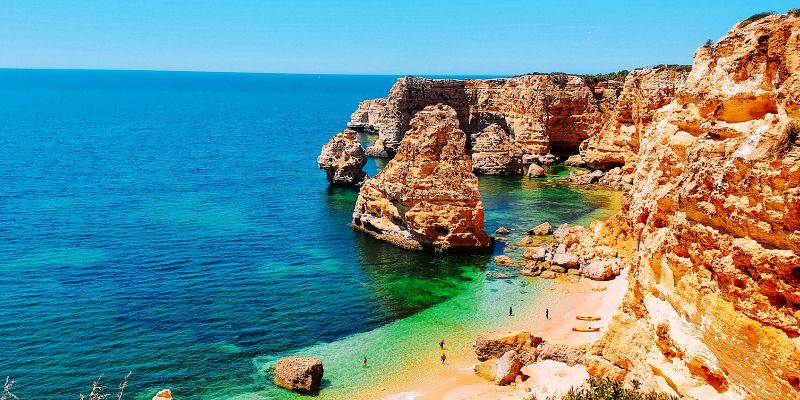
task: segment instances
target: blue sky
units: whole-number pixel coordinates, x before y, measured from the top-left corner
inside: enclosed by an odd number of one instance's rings
[[[694,50],[708,38],[719,39],[737,22],[761,10],[783,12],[800,4],[787,1],[644,1],[451,1],[374,1],[164,0],[1,0],[0,5],[0,68],[64,68],[375,74],[476,74],[505,75],[537,71],[546,72],[597,73],[663,63],[690,64]]]

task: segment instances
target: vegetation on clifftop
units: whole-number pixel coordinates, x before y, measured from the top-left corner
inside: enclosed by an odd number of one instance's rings
[[[753,15],[741,22],[737,25],[738,28],[742,28],[748,25],[753,22],[757,21],[765,17],[776,14],[776,12],[772,11],[767,11],[769,12],[764,12],[758,13]]]

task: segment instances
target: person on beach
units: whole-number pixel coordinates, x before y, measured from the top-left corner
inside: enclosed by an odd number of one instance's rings
[[[444,349],[445,343],[446,342],[442,339],[439,343],[440,348],[443,349]]]
[[[545,312],[546,316],[547,317],[545,318],[549,320],[549,309],[546,309],[546,314]]]
[[[367,365],[367,357],[365,356],[363,360],[363,364],[365,368]]]
[[[509,316],[513,316],[513,308],[511,307],[509,307]]]
[[[441,357],[440,357],[442,364],[446,364],[445,363],[447,357],[445,353],[442,353]]]

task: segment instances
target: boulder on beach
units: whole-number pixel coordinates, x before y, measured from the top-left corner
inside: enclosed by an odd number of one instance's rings
[[[542,338],[534,335],[528,331],[521,330],[519,331],[493,331],[482,333],[476,339],[474,346],[475,352],[479,360],[484,361],[488,359],[500,357],[508,351],[513,350],[520,352],[526,349],[537,346],[542,342]]]
[[[568,253],[555,254],[551,262],[554,266],[555,265],[566,268],[574,268],[578,266],[578,258],[574,254]]]
[[[475,366],[475,373],[480,376],[498,385],[506,385],[513,382],[522,369],[523,364],[519,356],[516,351],[511,350],[504,353],[500,358],[487,360]]]
[[[555,272],[551,270],[547,270],[542,272],[540,272],[542,273],[538,276],[544,279],[554,279],[557,277],[556,272]]]
[[[545,222],[530,230],[528,233],[531,234],[538,236],[544,236],[548,235],[552,233],[552,226],[549,222]]]
[[[602,281],[611,279],[618,274],[619,268],[615,263],[609,260],[598,260],[590,263],[591,264],[586,265],[581,268],[581,274],[585,277],[594,280]]]
[[[279,360],[275,367],[274,373],[275,373],[274,381],[276,385],[293,391],[304,392],[310,392],[318,390],[320,388],[324,371],[322,361],[316,358],[294,356],[296,357],[286,357]]]
[[[173,398],[170,389],[162,389],[151,399],[154,400],[172,400]]]

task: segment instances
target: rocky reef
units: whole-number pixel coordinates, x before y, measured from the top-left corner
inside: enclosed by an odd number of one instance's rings
[[[459,127],[456,111],[450,106],[440,104],[426,107],[413,118],[395,157],[373,178],[366,180],[360,190],[353,215],[352,226],[377,238],[407,249],[442,251],[489,251],[494,243],[484,230],[484,211],[478,188],[478,179],[472,172],[472,161],[466,150],[466,135]]]
[[[502,79],[430,79],[414,77],[400,78],[391,89],[387,98],[368,100],[362,102],[352,116],[348,126],[379,134],[376,143],[366,151],[371,155],[392,156],[397,150],[414,114],[427,106],[441,103],[453,107],[462,128],[470,138],[495,123],[507,133],[526,155],[545,155],[551,152],[577,153],[579,144],[600,128],[605,121],[605,115],[614,108],[622,83],[615,81],[596,82],[577,76],[558,74],[534,74]]]
[[[733,28],[723,39],[699,48],[685,84],[676,90],[673,101],[653,113],[651,125],[641,132],[629,208],[625,209],[636,243],[624,313],[616,318],[604,340],[593,350],[597,357],[589,366],[592,374],[657,383],[665,390],[698,399],[800,399],[800,262],[800,146],[798,122],[800,112],[800,18],[787,15],[772,15]]]
[[[329,182],[333,184],[342,185],[355,185],[360,183],[366,175],[362,168],[366,163],[366,159],[365,152],[357,137],[357,132],[350,129],[345,129],[330,139],[323,147],[317,161],[319,168],[325,170]]]

